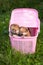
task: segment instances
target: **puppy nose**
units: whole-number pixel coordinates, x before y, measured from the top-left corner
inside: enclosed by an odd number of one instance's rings
[[[19,33],[18,36],[23,36],[23,34]]]

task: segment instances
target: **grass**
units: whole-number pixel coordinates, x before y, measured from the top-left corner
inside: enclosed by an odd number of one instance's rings
[[[4,13],[6,14],[0,14],[0,65],[43,65],[43,23],[41,21],[41,29],[37,42],[36,50],[35,54],[31,54],[30,56],[30,54],[24,55],[20,53],[15,51],[14,54],[12,48],[11,47],[10,40],[9,42],[8,29],[10,17],[10,14],[8,13]]]

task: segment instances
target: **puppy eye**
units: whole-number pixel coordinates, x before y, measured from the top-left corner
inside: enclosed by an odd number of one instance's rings
[[[14,30],[13,28],[12,30]]]
[[[26,34],[25,36],[27,36]]]

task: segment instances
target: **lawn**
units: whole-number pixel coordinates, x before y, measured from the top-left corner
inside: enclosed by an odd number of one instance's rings
[[[0,14],[0,65],[43,65],[43,23],[41,22],[40,34],[39,35],[37,42],[36,50],[35,54],[30,54],[32,55],[28,54],[26,55],[24,54],[25,55],[18,53],[20,52],[16,52],[16,50],[14,53],[11,47],[11,45],[9,39],[8,29],[10,17],[10,13],[6,13],[4,14]]]

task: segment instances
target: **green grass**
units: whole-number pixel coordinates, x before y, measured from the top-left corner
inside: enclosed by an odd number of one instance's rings
[[[9,13],[4,13],[6,14],[1,14],[0,17],[0,65],[43,65],[43,23],[41,21],[41,29],[37,42],[36,50],[35,54],[30,54],[32,55],[29,54],[25,55],[24,53],[24,55],[20,53],[15,51],[13,52],[12,48],[11,47],[10,40],[9,42],[8,29],[10,17]]]

